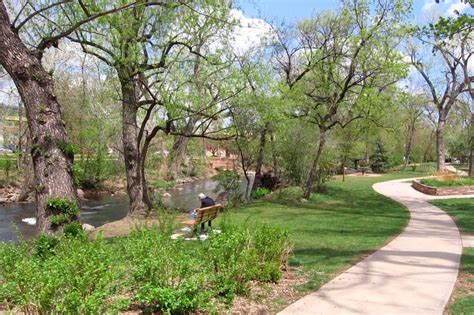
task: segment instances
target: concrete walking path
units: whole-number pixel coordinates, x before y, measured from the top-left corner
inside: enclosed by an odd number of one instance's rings
[[[289,306],[278,314],[442,314],[456,282],[462,249],[462,241],[457,227],[449,215],[427,202],[432,199],[465,198],[474,196],[447,196],[439,197],[425,195],[411,188],[411,180],[404,179],[378,183],[373,186],[374,190],[406,206],[411,214],[411,218],[405,230],[391,242],[364,260],[349,269],[322,287],[317,291],[308,295]]]

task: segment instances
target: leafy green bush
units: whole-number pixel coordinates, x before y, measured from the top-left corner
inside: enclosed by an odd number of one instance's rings
[[[0,248],[0,272],[2,280],[0,286],[0,301],[8,307],[24,313],[100,313],[113,310],[124,305],[122,299],[117,297],[124,278],[123,270],[114,264],[116,255],[102,239],[91,241],[75,238],[61,238],[57,244],[52,246],[52,239],[43,236],[41,241],[36,243],[36,251],[31,251],[28,244],[24,242],[19,245],[1,243]],[[41,251],[47,255],[38,255],[38,251]],[[46,249],[55,249],[47,254]]]
[[[435,187],[455,187],[470,186],[474,186],[474,178],[470,177],[448,177],[444,178],[442,177],[440,178],[429,178],[421,179],[420,182],[425,185]]]
[[[51,217],[51,224],[56,227],[64,225],[78,219],[79,209],[76,203],[65,198],[49,198],[46,204],[47,210],[51,211],[53,215]]]
[[[73,216],[77,216],[79,212],[79,210],[76,203],[67,199],[63,198],[49,198],[46,205],[47,209],[53,212],[58,214],[60,213],[73,217]]]
[[[65,236],[79,237],[83,237],[87,235],[86,234],[83,229],[81,224],[80,223],[76,221],[77,222],[72,222],[64,225],[64,229],[63,232]]]
[[[43,258],[47,256],[51,255],[55,253],[56,248],[60,241],[56,236],[42,233],[41,232],[34,242],[33,251],[36,255]]]
[[[145,229],[136,231],[128,238],[124,240],[123,247],[130,265],[130,279],[127,285],[136,293],[133,299],[134,303],[138,304],[142,309],[153,312],[163,310],[170,313],[183,313],[204,306],[211,296],[211,292],[203,290],[210,285],[205,272],[209,272],[201,253],[192,247],[187,248],[182,241],[173,241],[168,236],[155,231]]]
[[[208,241],[200,243],[171,240],[168,234],[156,229],[138,229],[129,236],[106,241],[99,236],[95,241],[84,237],[49,236],[42,234],[32,244],[22,241],[19,245],[0,243],[0,303],[15,312],[34,313],[116,313],[134,306],[146,312],[158,312],[177,314],[210,308],[216,299],[223,299],[230,304],[236,294],[246,293],[250,281],[277,281],[281,276],[282,268],[286,265],[289,249],[287,233],[275,227],[261,225],[251,228],[227,225],[221,234],[211,235]],[[64,227],[70,236],[80,225],[71,224]]]
[[[69,223],[71,219],[69,218],[71,217],[66,214],[60,214],[56,215],[53,215],[51,218],[51,224],[55,226],[60,226]]]
[[[252,192],[252,198],[255,199],[260,199],[264,197],[270,193],[270,191],[266,188],[262,187]]]

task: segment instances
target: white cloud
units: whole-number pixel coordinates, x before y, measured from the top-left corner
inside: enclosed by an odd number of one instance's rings
[[[438,4],[434,1],[436,0],[425,0],[425,2],[422,8],[422,13],[426,15],[435,12]]]
[[[458,15],[454,12],[458,12],[460,14],[461,14],[467,10],[469,7],[470,9],[470,4],[461,2],[462,1],[457,1],[459,2],[452,3],[447,10],[444,15],[447,16],[451,17],[455,17]]]
[[[256,48],[262,44],[270,43],[275,37],[273,30],[270,24],[262,19],[246,17],[242,11],[233,8],[230,13],[232,18],[236,20],[239,25],[233,31],[233,41],[231,44],[235,53],[242,55]]]
[[[423,15],[429,17],[433,17],[436,19],[441,16],[448,17],[454,17],[458,15],[454,12],[461,14],[470,8],[470,4],[466,3],[459,0],[449,0],[441,1],[437,4],[435,0],[425,0],[422,10]]]

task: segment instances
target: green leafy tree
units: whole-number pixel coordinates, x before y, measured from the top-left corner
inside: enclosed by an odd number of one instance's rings
[[[280,34],[276,54],[276,60],[281,70],[283,80],[285,83],[284,94],[295,105],[291,115],[315,125],[317,130],[318,146],[311,165],[304,192],[304,197],[309,198],[317,178],[319,165],[327,142],[329,132],[336,127],[344,128],[354,121],[367,116],[369,112],[376,111],[377,105],[382,106],[383,92],[406,75],[406,66],[396,48],[398,40],[405,34],[401,26],[409,9],[404,1],[358,1],[354,2],[344,1],[339,13],[329,12],[317,15],[311,20],[302,21],[295,32],[300,35],[295,38],[289,39]]]

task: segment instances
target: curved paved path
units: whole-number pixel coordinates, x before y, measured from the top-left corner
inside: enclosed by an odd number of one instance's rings
[[[459,231],[452,219],[440,209],[428,203],[429,199],[445,199],[454,197],[435,197],[422,194],[412,188],[408,179],[378,183],[373,186],[374,190],[406,206],[412,215],[406,229],[390,243],[323,286],[317,291],[306,296],[283,310],[280,314],[442,314],[449,299],[457,277],[462,248],[462,244]],[[459,196],[459,198],[474,197],[474,196]]]

